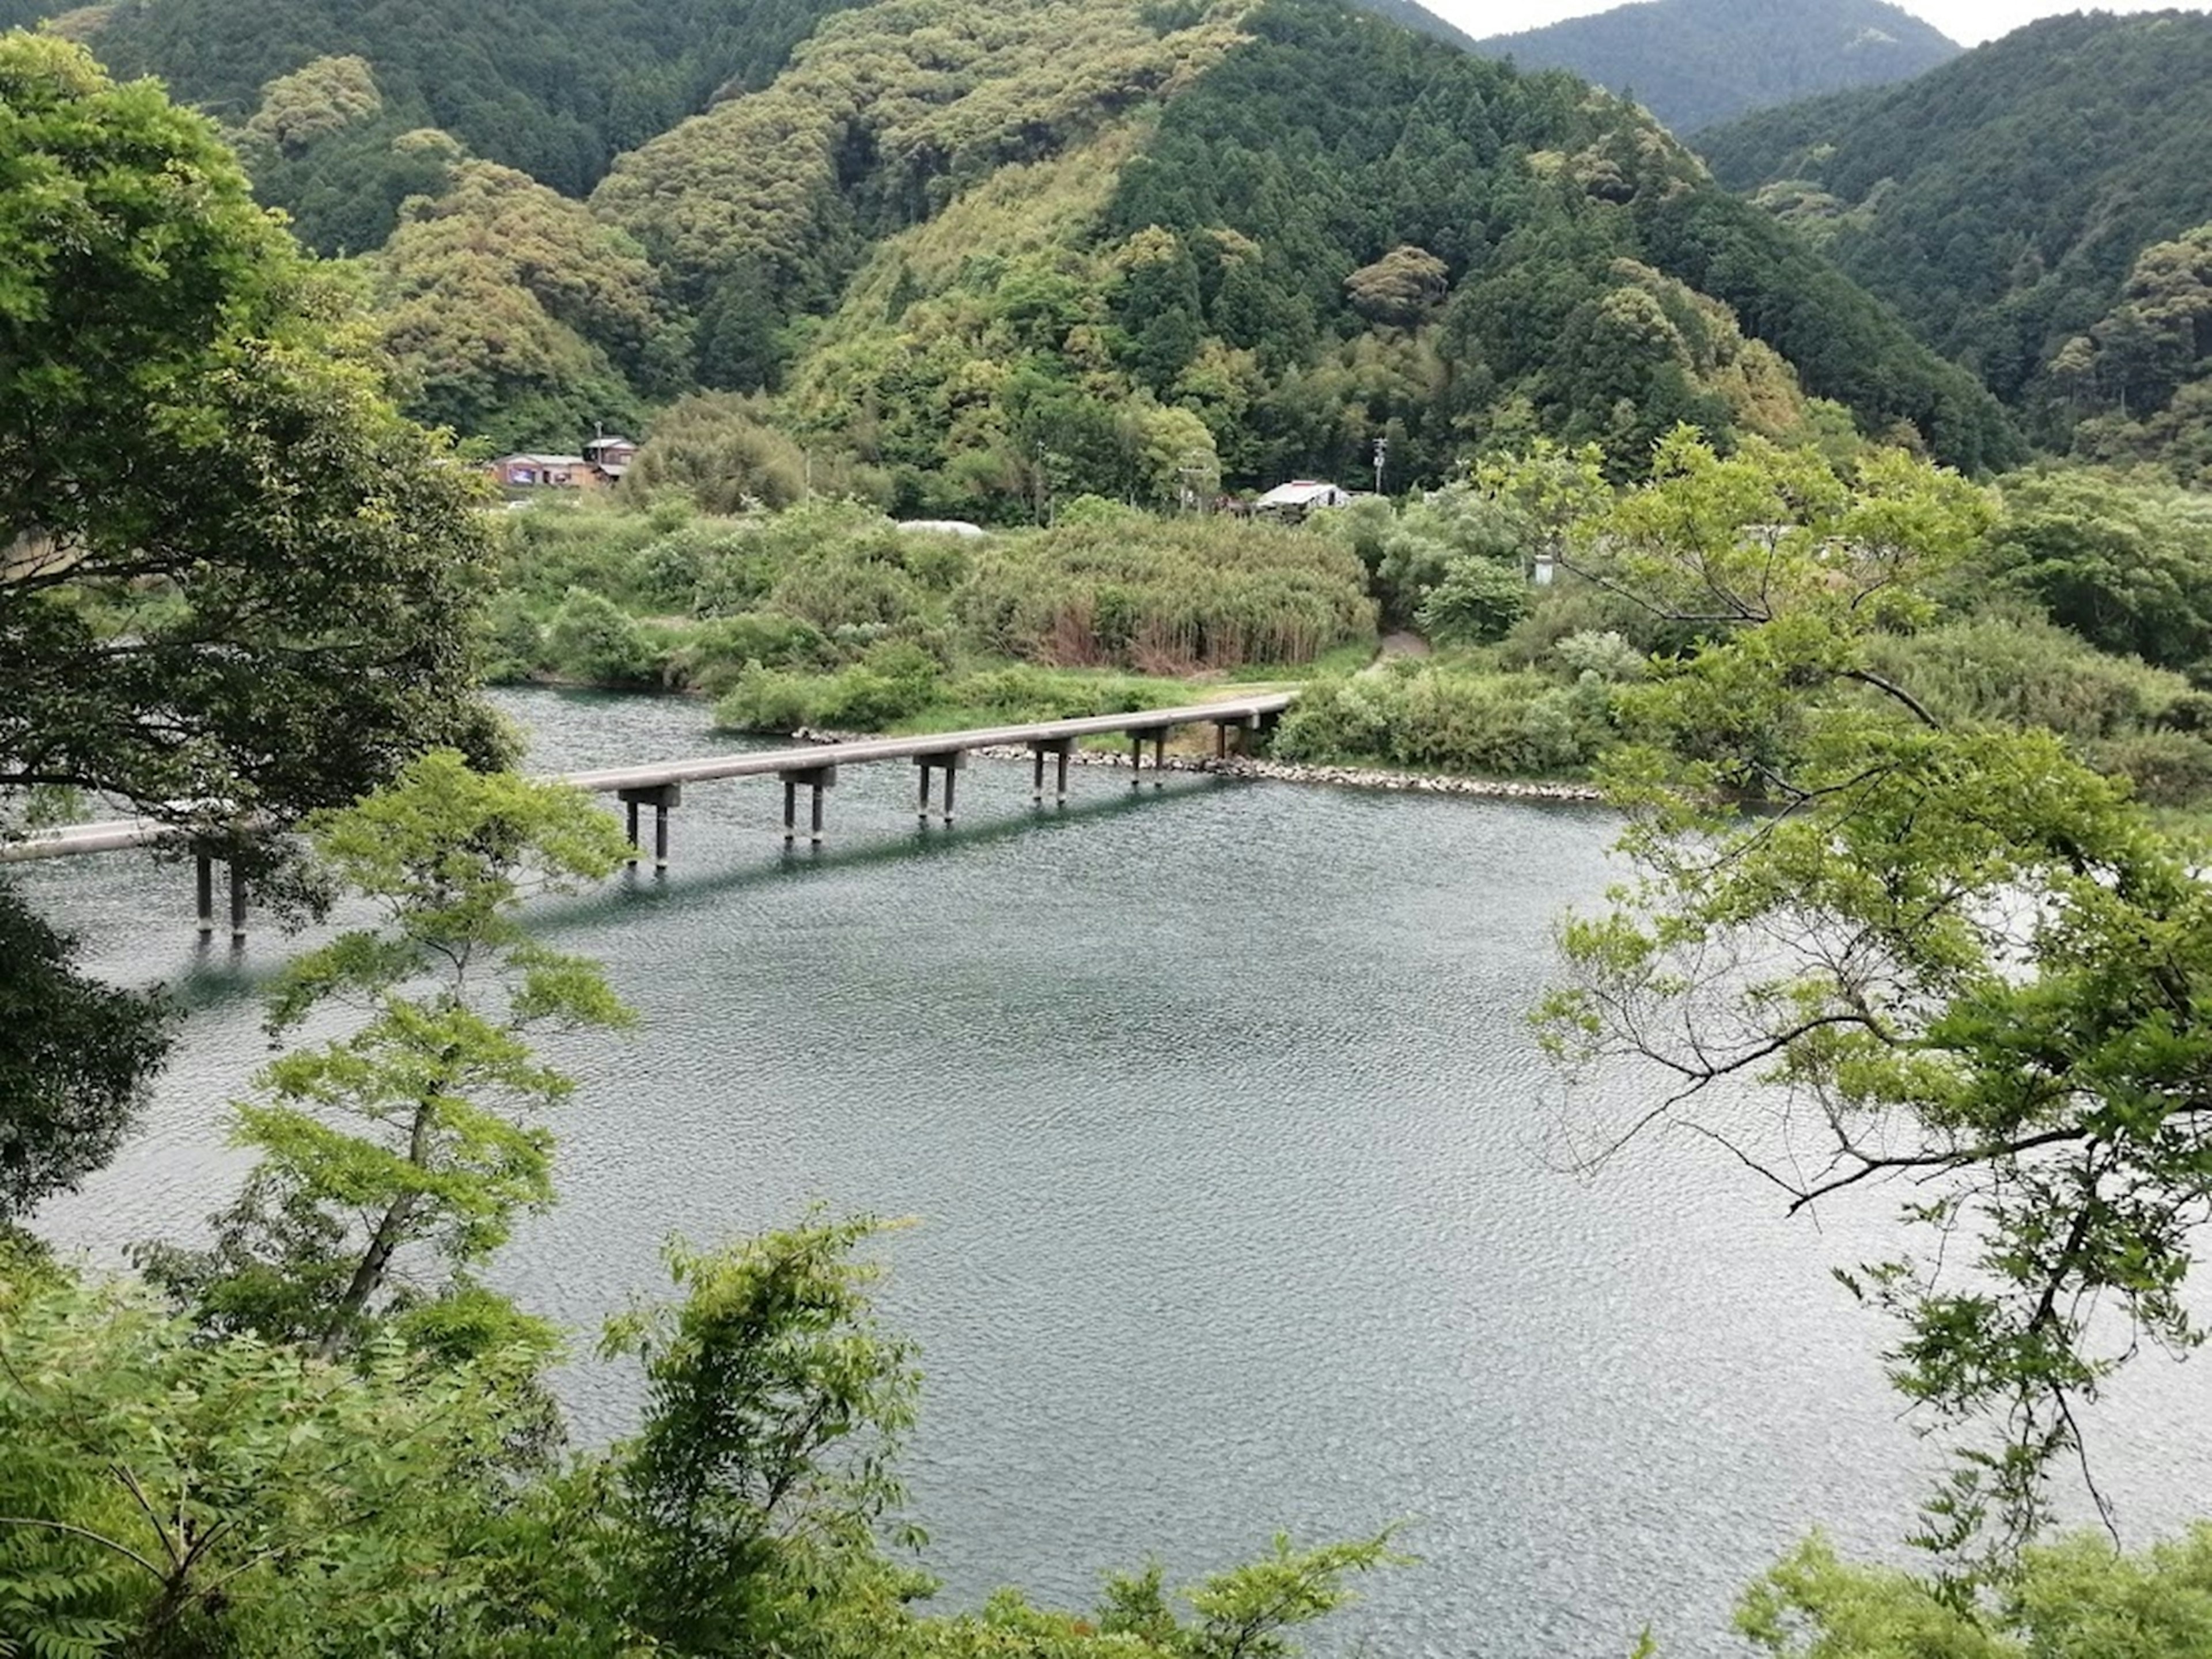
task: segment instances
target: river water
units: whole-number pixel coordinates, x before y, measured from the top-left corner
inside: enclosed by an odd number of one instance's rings
[[[830,799],[827,851],[783,854],[772,784],[702,787],[676,816],[674,868],[540,910],[550,939],[602,959],[645,1021],[639,1035],[565,1051],[583,1085],[559,1121],[561,1207],[526,1226],[497,1273],[531,1305],[582,1331],[663,1282],[657,1253],[672,1231],[701,1243],[788,1221],[811,1200],[917,1221],[889,1241],[888,1312],[923,1348],[924,1419],[907,1468],[932,1567],[960,1605],[1006,1582],[1058,1602],[1088,1602],[1103,1571],[1159,1556],[1179,1583],[1252,1555],[1279,1528],[1310,1542],[1405,1522],[1399,1541],[1421,1562],[1373,1579],[1363,1606],[1323,1627],[1316,1651],[1526,1659],[1626,1653],[1648,1622],[1668,1656],[1736,1653],[1727,1611],[1740,1586],[1814,1523],[1853,1547],[1881,1551],[1905,1529],[1928,1458],[1881,1382],[1878,1321],[1852,1306],[1828,1273],[1884,1247],[1882,1197],[1792,1223],[1757,1181],[1707,1144],[1654,1139],[1592,1180],[1561,1173],[1549,1137],[1554,1091],[1522,1020],[1548,971],[1553,920],[1602,891],[1608,822],[1595,811],[1179,778],[1133,795],[1124,772],[1079,768],[1066,811],[1032,812],[1025,765],[980,763],[963,782],[959,830],[916,833],[907,768],[849,770]],[[222,1108],[264,1056],[256,998],[288,941],[264,932],[238,955],[192,944],[189,872],[123,855],[29,868],[27,885],[112,978],[170,982],[191,1017],[145,1130],[82,1194],[50,1205],[41,1229],[106,1260],[134,1237],[189,1237],[235,1183]],[[2133,1542],[2179,1522],[2212,1485],[2203,1370],[2153,1357],[2088,1425],[2093,1449]],[[563,769],[714,751],[703,708],[688,702],[531,693],[504,699],[532,734],[532,764]],[[561,1382],[581,1438],[621,1433],[635,1407],[630,1373],[580,1362]]]

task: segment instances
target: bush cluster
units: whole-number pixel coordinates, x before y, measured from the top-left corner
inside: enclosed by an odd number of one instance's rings
[[[1566,684],[1532,672],[1501,672],[1450,664],[1400,659],[1361,673],[1309,685],[1288,714],[1275,738],[1274,752],[1280,758],[1318,763],[1383,763],[1405,768],[1515,776],[1559,776],[1584,769],[1613,740],[1611,691],[1599,674],[1587,672]]]

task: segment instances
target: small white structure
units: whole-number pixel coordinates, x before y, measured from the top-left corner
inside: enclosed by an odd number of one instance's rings
[[[1276,513],[1301,515],[1315,509],[1346,506],[1352,499],[1350,493],[1329,483],[1296,479],[1266,492],[1252,504],[1255,513]]]
[[[962,538],[981,538],[988,533],[984,528],[969,521],[947,520],[897,520],[895,527],[902,532],[936,534]]]

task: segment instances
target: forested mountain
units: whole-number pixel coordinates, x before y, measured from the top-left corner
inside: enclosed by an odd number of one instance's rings
[[[2212,15],[2178,10],[2130,15],[2069,15],[2038,21],[1903,87],[1843,94],[1749,117],[1700,141],[1714,172],[1821,242],[1844,269],[1899,307],[1922,337],[1976,371],[2051,443],[2063,446],[2081,421],[2136,425],[2167,410],[2179,389],[2212,373],[2201,254],[2191,256],[2179,239],[2212,219],[2212,119],[2206,118],[2205,88],[2212,84]],[[2154,432],[2119,436],[2095,427],[2092,447],[2171,447]]]
[[[751,9],[684,0],[641,28],[672,55],[610,46],[571,81],[556,64],[593,57],[572,28],[468,83],[441,76],[469,50],[499,58],[475,8],[410,0],[346,25],[314,0],[252,43],[222,44],[258,8],[237,0],[196,35],[179,18],[206,0],[147,0],[105,25],[95,44],[213,102],[269,199],[289,207],[320,246],[350,249],[412,410],[502,446],[569,448],[600,422],[636,429],[671,400],[699,390],[747,396],[686,408],[680,424],[699,452],[788,459],[927,513],[1004,519],[1083,490],[1147,501],[1303,475],[1364,478],[1379,439],[1392,487],[1442,479],[1468,454],[1541,435],[1597,442],[1626,475],[1673,422],[1808,441],[1903,433],[1969,469],[2006,465],[2023,451],[1996,403],[1761,211],[1730,196],[1643,112],[1561,75],[1524,75],[1325,0],[880,0],[842,9],[789,1]],[[644,124],[696,97],[702,107],[605,161],[619,106]],[[442,28],[446,49],[392,38],[403,15]]]
[[[516,167],[570,196],[587,191],[613,159],[723,94],[764,85],[823,17],[854,0],[606,0],[583,12],[525,0],[123,0],[103,11],[93,45],[116,74],[158,73],[173,93],[235,126],[254,114],[267,84],[323,59],[359,58],[372,69],[378,104],[305,170],[288,143],[276,167],[256,167],[263,194],[296,213],[307,240],[326,251],[374,246],[390,230],[392,210],[422,182],[418,170],[391,161],[392,140],[416,128],[443,128],[479,155]],[[20,14],[58,12],[60,4],[1,0]]]
[[[1638,100],[1674,131],[1686,133],[1767,106],[1848,88],[1880,85],[1908,79],[1959,56],[1958,45],[1909,12],[1884,0],[1640,0],[1610,10],[1480,41],[1477,51],[1508,57],[1523,68],[1561,68]]]
[[[1525,76],[1320,4],[1295,0],[1255,13],[1243,40],[1155,116],[1110,125],[1058,156],[998,175],[927,223],[878,246],[792,374],[792,406],[815,430],[848,439],[895,469],[922,468],[927,490],[1017,490],[1074,456],[1097,477],[1120,442],[1142,494],[1195,465],[1249,481],[1298,472],[1358,478],[1378,436],[1400,480],[1439,477],[1460,451],[1547,434],[1597,440],[1627,469],[1673,421],[1804,435],[1820,422],[1803,392],[1848,401],[1871,426],[1920,422],[1936,446],[1974,466],[2013,452],[2014,439],[1970,379],[1932,363],[1879,308],[1753,212],[1705,183],[1693,161],[1638,114],[1559,76]]]

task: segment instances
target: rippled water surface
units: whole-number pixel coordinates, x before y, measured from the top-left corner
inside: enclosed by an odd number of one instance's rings
[[[1158,1554],[1183,1579],[1251,1554],[1279,1528],[1314,1540],[1400,1521],[1419,1565],[1389,1575],[1317,1646],[1402,1656],[1623,1654],[1647,1621],[1669,1655],[1723,1654],[1734,1591],[1812,1522],[1869,1548],[1904,1529],[1923,1455],[1880,1383],[1877,1325],[1847,1303],[1827,1271],[1881,1247],[1881,1201],[1793,1224],[1753,1179],[1705,1145],[1654,1141],[1592,1182],[1557,1173],[1546,1145],[1547,1084],[1522,1018],[1547,973],[1553,920],[1602,888],[1607,821],[1585,811],[1182,780],[1133,798],[1125,773],[1082,769],[1066,812],[1032,813],[1024,766],[979,764],[963,786],[961,828],[916,834],[907,768],[849,770],[830,799],[828,851],[784,856],[771,784],[699,787],[677,815],[674,870],[540,912],[559,944],[602,958],[646,1019],[641,1036],[565,1054],[585,1083],[561,1125],[561,1208],[523,1230],[500,1275],[533,1305],[583,1329],[661,1282],[656,1253],[672,1231],[701,1242],[787,1220],[810,1199],[919,1220],[890,1245],[891,1316],[924,1346],[926,1415],[908,1468],[933,1567],[960,1601],[1006,1580],[1058,1601],[1088,1601],[1102,1570]],[[254,983],[286,947],[263,933],[239,957],[193,951],[189,872],[123,856],[32,868],[33,889],[117,978],[172,981],[192,1017],[147,1130],[83,1194],[49,1207],[45,1231],[103,1253],[151,1233],[187,1234],[234,1179],[220,1105],[262,1057]],[[2173,1522],[2212,1481],[2203,1439],[2168,1431],[2203,1417],[2205,1371],[2154,1360],[2089,1429],[2122,1513],[2139,1532]],[[544,695],[511,697],[548,769],[713,751],[696,705]],[[580,1364],[563,1381],[580,1434],[619,1433],[635,1407],[627,1373]]]

